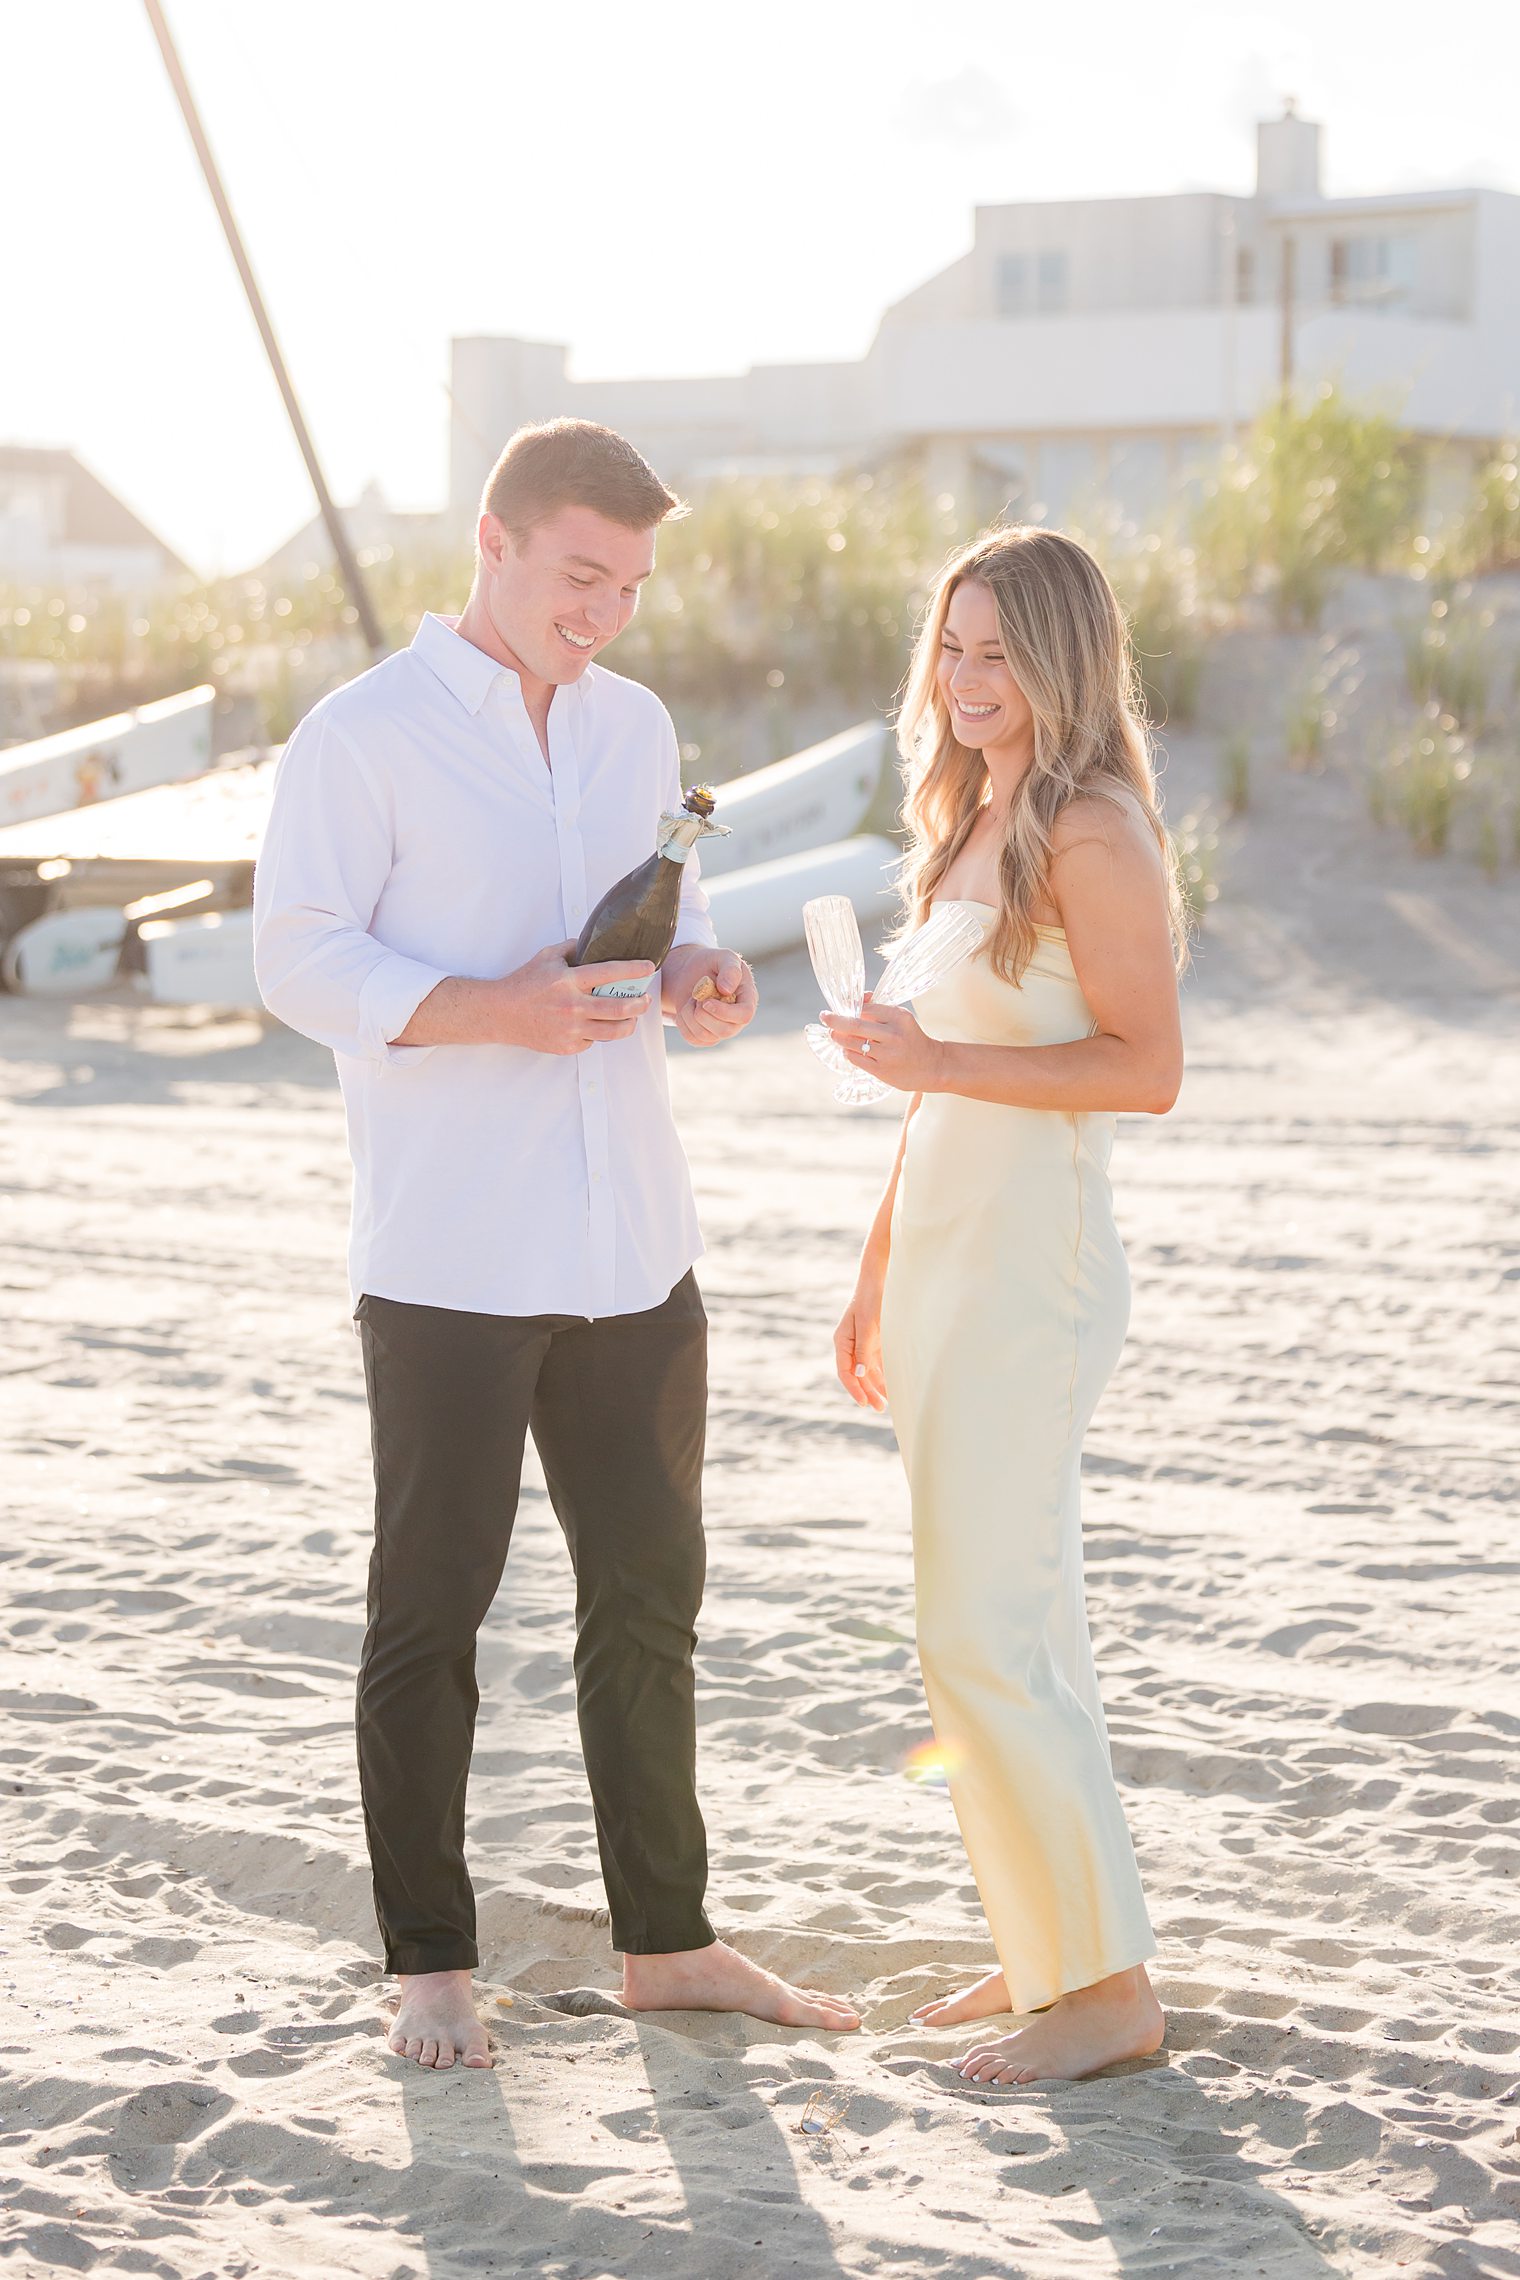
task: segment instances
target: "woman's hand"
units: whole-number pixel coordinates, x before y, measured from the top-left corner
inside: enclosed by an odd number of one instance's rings
[[[907,1008],[875,1007],[868,995],[861,1016],[851,1018],[824,1012],[821,1019],[852,1065],[874,1075],[890,1087],[916,1094],[943,1089],[944,1043],[927,1035]]]
[[[863,1274],[834,1334],[836,1369],[841,1382],[857,1405],[882,1412],[887,1406],[887,1393],[883,1374],[880,1323],[881,1309],[881,1284]]]

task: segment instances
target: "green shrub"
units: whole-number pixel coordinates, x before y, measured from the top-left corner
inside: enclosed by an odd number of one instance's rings
[[[1490,611],[1475,616],[1454,612],[1448,599],[1437,597],[1424,621],[1402,628],[1406,681],[1411,695],[1419,705],[1434,704],[1440,712],[1450,713],[1465,729],[1480,730],[1487,717],[1492,664],[1486,635],[1494,620]]]
[[[1226,738],[1220,750],[1219,763],[1220,790],[1227,816],[1235,817],[1246,813],[1250,804],[1251,745],[1249,735],[1243,730],[1236,730]]]
[[[635,621],[618,643],[617,669],[656,687],[681,720],[719,722],[736,707],[767,707],[777,756],[792,748],[793,720],[800,709],[828,704],[846,714],[889,711],[905,672],[915,626],[940,563],[961,532],[953,511],[929,500],[916,482],[859,476],[838,481],[729,480],[701,491],[689,517],[662,532],[660,560]]]
[[[1404,831],[1416,853],[1431,857],[1447,852],[1459,814],[1469,802],[1473,765],[1471,749],[1453,717],[1427,706],[1425,716],[1372,767],[1369,785],[1369,807],[1375,822],[1395,824]]]
[[[1190,552],[1153,533],[1137,547],[1120,549],[1089,539],[1102,561],[1129,619],[1133,647],[1149,715],[1157,725],[1191,722],[1196,716],[1208,626],[1198,596],[1195,562]]]
[[[1327,384],[1310,401],[1282,400],[1256,422],[1239,454],[1222,465],[1193,515],[1191,534],[1205,582],[1225,600],[1238,601],[1255,592],[1269,596],[1280,625],[1316,627],[1338,570],[1349,565],[1375,571],[1385,567],[1411,538],[1422,477],[1417,447],[1386,414],[1357,407]]]
[[[1218,832],[1207,810],[1194,810],[1185,815],[1170,834],[1176,857],[1179,882],[1190,928],[1202,928],[1208,907],[1218,898],[1217,866]]]
[[[1286,756],[1289,768],[1297,772],[1318,772],[1322,767],[1327,734],[1335,725],[1336,715],[1326,702],[1327,685],[1323,675],[1315,675],[1290,695],[1284,718]]]
[[[1520,443],[1514,438],[1500,445],[1478,469],[1466,511],[1444,543],[1443,553],[1458,571],[1471,576],[1520,565]]]

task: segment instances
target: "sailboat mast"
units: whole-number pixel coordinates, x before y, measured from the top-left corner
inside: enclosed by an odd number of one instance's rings
[[[166,19],[159,0],[143,2],[204,175],[301,452],[337,562],[342,582],[356,609],[364,638],[375,660],[386,656],[388,647],[345,526],[330,493],[261,294]]]

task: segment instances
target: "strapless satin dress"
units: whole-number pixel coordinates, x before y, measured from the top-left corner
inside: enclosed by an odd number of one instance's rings
[[[919,1652],[925,1689],[956,1815],[1015,2010],[1029,2011],[1155,1953],[1135,1856],[1114,1781],[1087,1624],[1079,1511],[1082,1437],[1123,1346],[1129,1311],[1128,1267],[1114,1222],[1107,1169],[1115,1120],[1109,1115],[1019,1108],[931,1093],[912,1118],[894,1209],[882,1326],[886,1387],[911,1490]],[[958,1041],[1032,1046],[1079,1040],[1094,1030],[1062,932],[1047,928],[1017,988],[998,978],[983,950],[914,1005],[927,1033]]]

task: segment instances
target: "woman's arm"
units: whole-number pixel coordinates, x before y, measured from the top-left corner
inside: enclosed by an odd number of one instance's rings
[[[922,1098],[915,1094],[907,1107],[889,1178],[864,1242],[856,1288],[834,1334],[836,1370],[844,1387],[857,1404],[880,1411],[886,1407],[887,1398],[881,1361],[880,1314],[890,1249],[891,1220],[907,1142],[908,1128]]]
[[[1051,1046],[1015,1047],[947,1042],[926,1036],[909,1011],[869,1006],[855,1022],[826,1015],[827,1024],[853,1064],[868,1069],[889,1085],[916,1093],[945,1092],[1006,1105],[1065,1111],[1166,1113],[1176,1099],[1182,1075],[1182,1044],[1175,968],[1161,856],[1148,826],[1138,813],[1106,802],[1082,801],[1067,808],[1058,826],[1049,884],[1080,986],[1095,1019],[1095,1032],[1086,1039]]]

